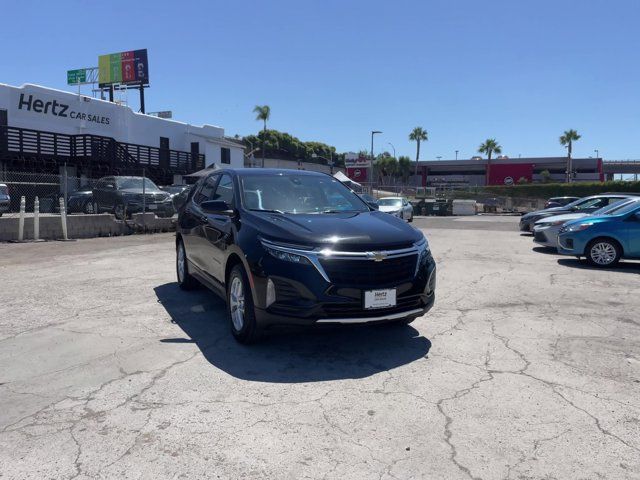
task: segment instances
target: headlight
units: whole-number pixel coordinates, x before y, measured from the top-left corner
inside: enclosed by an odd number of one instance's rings
[[[291,251],[287,248],[278,246],[269,242],[261,241],[263,248],[272,256],[280,260],[294,263],[303,264],[310,264],[310,261],[305,256],[295,253]]]
[[[576,224],[568,225],[564,227],[562,227],[559,233],[563,233],[574,232],[582,231],[592,226],[594,224],[592,223],[579,223],[581,224]]]

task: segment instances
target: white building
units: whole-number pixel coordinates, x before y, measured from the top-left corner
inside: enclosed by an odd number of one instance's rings
[[[171,150],[171,159],[196,155],[200,162],[198,168],[215,164],[219,167],[244,167],[244,151],[241,144],[225,138],[223,127],[209,125],[197,126],[169,119],[165,119],[134,112],[131,108],[91,97],[29,84],[18,87],[0,84],[0,160],[6,169],[18,168],[12,160],[18,154],[17,149],[28,149],[25,143],[17,144],[26,135],[31,135],[41,148],[39,140],[44,138],[57,140],[85,136],[105,137],[125,145],[131,163],[145,164],[144,158],[137,156],[137,152],[144,151],[146,147],[154,148],[152,155],[168,158]],[[64,158],[68,151],[59,148],[54,151],[47,149],[38,152],[39,157],[58,157],[56,161],[74,165],[73,159]],[[172,170],[179,166],[191,171],[197,166],[187,161],[165,160],[163,165]],[[21,128],[45,133],[39,134],[25,131],[20,133]],[[157,160],[149,160],[156,165]],[[201,158],[204,154],[204,166]]]

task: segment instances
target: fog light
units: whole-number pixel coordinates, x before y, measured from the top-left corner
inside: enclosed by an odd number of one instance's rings
[[[276,301],[276,297],[275,286],[272,280],[269,278],[267,282],[266,299],[266,307],[268,307]]]

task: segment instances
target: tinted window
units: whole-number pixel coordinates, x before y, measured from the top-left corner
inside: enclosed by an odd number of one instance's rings
[[[212,200],[223,201],[229,205],[233,204],[233,183],[232,179],[230,175],[224,174],[221,178],[215,193]]]
[[[194,196],[194,201],[199,204],[204,201],[212,199],[215,188],[216,183],[219,177],[218,175],[214,175],[207,178],[204,182],[202,186]]]
[[[223,148],[225,147],[221,148],[221,163],[226,164],[230,164],[230,149],[228,148]]]

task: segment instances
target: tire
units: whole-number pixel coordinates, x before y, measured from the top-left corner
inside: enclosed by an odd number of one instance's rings
[[[409,223],[412,223],[413,221],[413,214],[411,214],[408,220]]]
[[[591,265],[604,268],[616,265],[620,260],[622,253],[622,249],[619,243],[613,239],[605,238],[596,238],[588,243],[587,247],[585,249],[585,255],[588,262]]]
[[[187,262],[186,252],[183,241],[179,239],[176,249],[176,274],[179,287],[184,290],[192,290],[198,287],[200,283],[189,273],[188,260]]]
[[[82,208],[83,213],[88,214],[92,214],[96,213],[95,206],[94,202],[91,200],[87,200],[84,204]]]
[[[124,220],[125,218],[125,207],[124,203],[120,202],[116,203],[113,209],[113,213],[116,219],[120,220]]]
[[[241,264],[237,264],[232,268],[227,281],[227,311],[231,332],[236,341],[242,344],[249,344],[257,342],[260,338],[262,333],[257,324],[251,290],[245,270]]]

